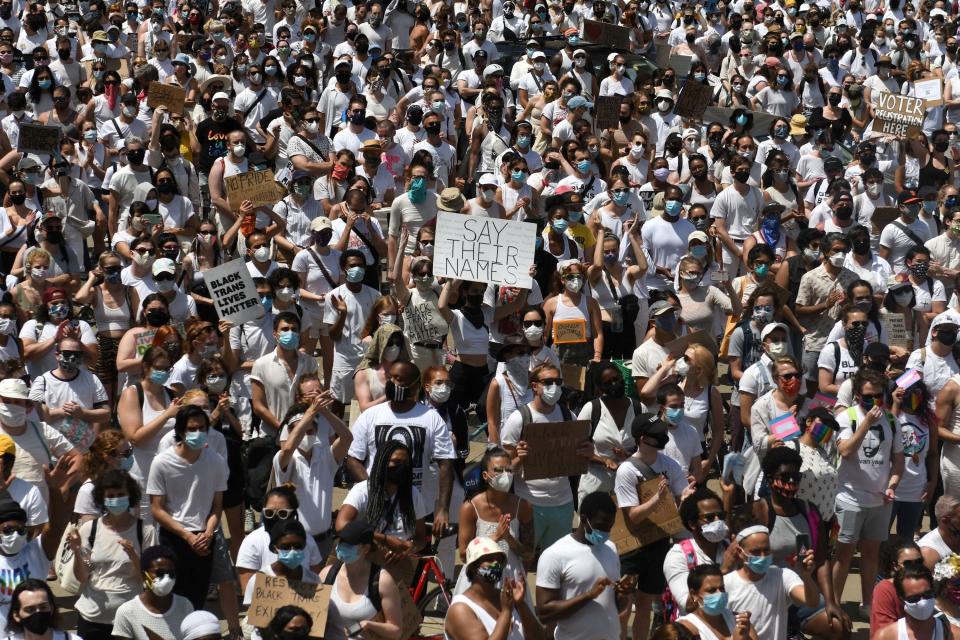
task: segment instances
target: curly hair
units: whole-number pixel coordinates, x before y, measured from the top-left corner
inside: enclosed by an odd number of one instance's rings
[[[82,470],[85,477],[92,480],[97,478],[105,471],[112,467],[110,460],[118,455],[127,439],[120,431],[111,429],[103,431],[97,435],[82,459]]]
[[[96,506],[102,510],[104,506],[105,491],[109,489],[125,489],[129,498],[129,504],[133,507],[140,503],[141,495],[141,491],[137,481],[132,478],[128,473],[119,469],[107,469],[97,476],[94,482],[93,499]]]

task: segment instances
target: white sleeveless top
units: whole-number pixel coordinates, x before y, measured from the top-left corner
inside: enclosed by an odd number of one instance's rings
[[[691,613],[679,617],[677,621],[685,621],[691,623],[698,631],[700,640],[721,640],[721,638],[714,633],[712,629],[708,626],[695,613]],[[733,615],[729,609],[725,609],[722,615],[729,630],[733,632],[735,625],[735,620]]]
[[[906,618],[900,618],[897,622],[897,636],[898,640],[909,640],[909,637],[906,626]],[[943,624],[936,620],[935,620],[933,640],[943,640],[944,637]]]
[[[518,407],[532,402],[533,398],[533,394],[528,385],[521,387],[512,379],[508,381],[502,372],[496,374],[495,379],[499,387],[500,393],[500,424],[504,425],[508,419]]]
[[[464,594],[454,595],[451,601],[451,605],[458,603],[462,603],[470,608],[484,627],[485,631],[490,635],[496,626],[496,620],[492,617],[478,604]],[[507,636],[507,640],[524,640],[524,635],[518,613],[514,609],[512,613],[512,621],[510,631]],[[449,640],[449,636],[445,634],[445,638]]]
[[[684,404],[684,420],[688,423],[695,427],[702,436],[703,429],[709,419],[710,401],[709,395],[712,390],[712,385],[707,385],[696,397],[689,397],[685,395]]]
[[[581,291],[580,295],[581,297],[580,302],[576,307],[570,306],[565,302],[562,294],[557,297],[557,301],[556,310],[554,314],[553,323],[555,324],[559,321],[574,320],[583,319],[586,323],[586,336],[588,341],[593,338],[588,308],[588,293]]]
[[[367,592],[355,602],[349,603],[345,602],[340,595],[336,583],[331,590],[327,624],[323,638],[330,640],[345,640],[347,636],[343,630],[363,621],[373,619],[378,613],[369,597]]]
[[[960,404],[955,406],[948,425],[952,433],[956,434],[960,433]],[[948,442],[944,442],[943,454],[950,459],[957,458],[960,453],[960,444]],[[950,379],[960,385],[960,375],[955,375]]]
[[[130,316],[129,305],[125,297],[123,301],[121,307],[114,309],[109,307],[105,304],[102,292],[98,292],[95,298],[93,309],[98,331],[124,331],[130,328]]]

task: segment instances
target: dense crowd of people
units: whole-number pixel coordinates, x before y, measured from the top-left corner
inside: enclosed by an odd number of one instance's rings
[[[449,640],[581,640],[846,638],[858,617],[876,639],[940,640],[960,635],[960,74],[957,61],[960,8],[943,0],[709,0],[470,0],[466,2],[246,0],[0,1],[0,626],[15,640],[303,639],[309,636],[407,638],[408,579],[421,556],[435,555],[453,594],[441,623]],[[526,287],[440,276],[438,218],[462,214],[534,227]],[[265,576],[330,587],[325,628],[303,607],[279,606],[266,623],[248,611]],[[221,316],[211,270],[232,262],[250,275],[260,301],[258,318],[236,323]],[[573,421],[589,423],[589,436],[570,446],[585,473],[543,478],[544,441],[530,436],[535,422],[566,433]],[[76,599],[77,625],[66,625],[46,577]],[[242,178],[268,170],[276,198],[241,190]],[[472,440],[486,446],[479,463],[469,455]]]

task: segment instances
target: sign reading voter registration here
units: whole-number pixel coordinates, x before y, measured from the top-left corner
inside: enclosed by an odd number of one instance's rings
[[[439,213],[437,221],[433,263],[434,275],[468,281],[484,282],[522,288],[532,288],[529,269],[534,263],[536,224],[451,213]]]

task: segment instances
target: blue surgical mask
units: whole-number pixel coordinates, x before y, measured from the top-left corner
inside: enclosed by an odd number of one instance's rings
[[[741,114],[736,117],[736,123],[741,126],[745,126],[747,123],[748,119],[746,115],[745,114]]]
[[[305,558],[305,551],[302,549],[291,549],[289,550],[279,550],[278,554],[278,559],[282,564],[288,568],[293,569],[301,565]]]
[[[568,223],[566,219],[559,218],[552,221],[551,224],[552,227],[555,232],[561,234],[565,232],[568,228]]]
[[[343,563],[348,564],[354,562],[360,558],[360,551],[358,545],[349,544],[341,541],[336,548],[336,558]]]
[[[268,313],[272,311],[272,298],[269,296],[261,296],[260,301],[262,305]]]
[[[134,461],[133,455],[129,456],[121,457],[120,462],[119,468],[124,471],[129,472],[132,468]]]
[[[517,147],[528,147],[530,143],[530,136],[522,135],[517,137]]]
[[[207,431],[190,431],[185,433],[184,441],[189,448],[195,450],[203,448],[207,442]]]
[[[162,370],[152,370],[150,376],[152,382],[162,385],[166,383],[169,378],[170,372]]]
[[[781,139],[785,139],[788,134],[788,128],[784,126],[777,126],[774,131],[774,136]]]
[[[129,509],[129,496],[121,496],[114,498],[105,498],[103,502],[106,509],[113,515],[118,515],[127,512]]]
[[[610,533],[598,530],[593,527],[587,519],[585,523],[591,530],[585,533],[585,537],[590,544],[594,546],[602,546],[610,539]]]
[[[773,558],[769,555],[760,557],[761,556],[756,556],[746,555],[746,563],[748,568],[755,573],[762,575],[766,574],[772,563]]]
[[[577,162],[577,169],[582,173],[588,173],[591,167],[591,162],[586,159]]]
[[[656,327],[664,331],[672,332],[675,328],[677,319],[675,314],[670,313],[657,316],[655,318],[655,323]]]
[[[682,211],[682,203],[677,200],[667,200],[664,205],[665,211],[669,216],[674,217],[679,216]]]
[[[417,204],[424,201],[426,194],[426,179],[420,175],[412,179],[409,187],[408,196],[412,203]]]
[[[728,596],[726,592],[719,592],[711,593],[704,597],[702,608],[707,615],[719,615],[726,609],[728,602]]]
[[[765,264],[759,264],[754,269],[754,273],[759,277],[765,277],[769,272],[769,265]]]
[[[613,194],[612,199],[615,204],[619,206],[625,206],[629,202],[630,196],[629,192],[621,192]]]
[[[679,407],[675,408],[666,408],[665,412],[665,416],[667,420],[670,424],[675,425],[679,424],[684,418],[684,407]]]
[[[511,177],[513,181],[519,183],[523,183],[526,178],[526,172],[522,170],[517,170],[511,172]]]
[[[361,266],[355,266],[347,269],[346,272],[346,278],[349,283],[358,283],[362,281],[365,275],[365,268]]]
[[[289,350],[296,349],[299,344],[299,333],[292,330],[286,330],[280,332],[278,336],[278,343],[283,347]]]
[[[697,259],[702,260],[706,258],[708,253],[708,249],[706,245],[696,245],[690,248],[690,254]]]

